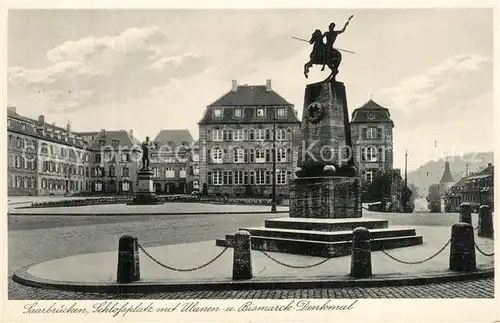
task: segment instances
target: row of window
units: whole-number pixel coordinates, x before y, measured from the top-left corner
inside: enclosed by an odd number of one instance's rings
[[[271,108],[275,111],[277,119],[278,118],[282,118],[286,117],[287,113],[287,109],[283,107],[279,107],[277,108]],[[232,109],[233,113],[233,117],[238,118],[242,118],[244,114],[244,112],[242,107],[236,107],[234,108],[229,108],[227,109]],[[224,114],[223,111],[224,111],[222,107],[218,107],[213,109],[213,117],[218,119],[222,118]],[[258,117],[265,117],[265,108],[256,108],[255,111],[255,115]]]
[[[14,147],[24,149],[22,148],[32,147],[34,150],[36,146],[36,141],[31,139],[16,136],[9,134],[8,137],[8,146],[10,147]]]
[[[67,175],[71,175],[88,176],[88,168],[87,168],[83,166],[76,166],[59,162],[49,161],[43,161],[42,166],[42,171],[48,173],[62,174]]]
[[[67,148],[69,147],[60,147],[57,150],[57,145],[55,145],[44,143],[40,143],[40,154],[55,157],[59,157],[64,158],[68,157],[71,159],[75,159],[82,160],[86,162],[90,161],[89,153],[85,152],[73,147]]]
[[[361,135],[362,139],[382,139],[383,133],[383,128],[381,127],[365,127],[361,128]]]
[[[157,178],[161,177],[161,174],[164,173],[164,177],[167,178],[175,178],[176,176],[176,170],[173,168],[168,168],[162,169],[155,167],[153,167],[153,177]],[[180,168],[178,174],[179,172],[179,178],[186,178],[187,173],[185,168]]]
[[[36,177],[27,177],[16,175],[10,175],[8,178],[8,187],[11,188],[21,188],[34,189],[36,188],[36,184],[37,182]]]
[[[35,170],[36,168],[36,160],[17,155],[9,154],[8,162],[8,166],[10,167],[14,167],[18,169]]]
[[[233,148],[231,156],[226,149],[217,148],[209,149],[209,154],[212,163],[221,163],[225,162],[242,163],[267,163],[272,162],[272,149],[267,148],[263,149],[264,148],[255,149]],[[276,163],[285,163],[290,162],[291,154],[291,149],[281,148],[276,148]]]
[[[208,131],[208,140],[215,141],[245,141],[249,140],[264,141],[268,141],[273,140],[273,128],[246,128],[244,129],[214,129]],[[292,139],[292,132],[290,128],[277,128],[275,137],[277,141],[283,141]]]
[[[120,188],[122,192],[127,192],[129,191],[131,186],[130,182],[126,181],[122,181],[124,182],[120,182]],[[95,192],[99,192],[103,191],[103,183],[101,182],[94,182],[93,185],[93,189]]]
[[[92,168],[92,176],[95,177],[104,177],[106,176],[106,172],[104,167],[98,166]],[[121,177],[129,177],[130,175],[130,169],[128,166],[124,166],[120,168],[121,172]],[[115,177],[117,176],[117,172],[115,166],[111,165],[110,167],[109,165],[107,176],[110,177]]]
[[[272,185],[272,171],[263,169],[259,169],[257,170],[245,170],[227,171],[225,170],[208,172],[208,185]],[[291,176],[291,171],[285,170],[276,170],[276,185],[287,185]]]
[[[104,156],[100,153],[96,153],[94,156],[94,162],[99,163],[101,163],[103,160],[103,156],[105,161],[113,162],[115,161],[115,157],[114,153],[107,151],[109,152],[104,152]],[[130,154],[128,153],[122,153],[120,156],[120,161],[123,162],[129,162],[131,161]]]
[[[42,178],[40,182],[40,189],[59,190],[78,191],[82,191],[84,190],[84,186],[83,181],[64,180],[56,179],[52,179]],[[86,186],[88,186],[88,182],[86,182]]]
[[[361,150],[361,161],[368,162],[379,162],[384,160],[384,151],[383,147],[374,147],[371,146],[367,147],[362,147]]]

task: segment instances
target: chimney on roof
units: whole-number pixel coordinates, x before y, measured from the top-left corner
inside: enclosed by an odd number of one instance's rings
[[[238,84],[237,80],[232,80],[232,90],[233,92],[237,91],[237,88]]]
[[[266,91],[270,91],[272,90],[272,86],[270,85],[272,85],[272,81],[271,79],[267,79],[266,82]]]
[[[40,126],[44,126],[45,124],[45,120],[44,115],[40,115],[38,118],[38,123]]]
[[[67,135],[70,136],[71,136],[71,125],[69,120],[68,119],[67,128]]]
[[[129,136],[133,138],[133,129],[130,129],[129,132]]]
[[[8,110],[12,111],[12,112],[16,113],[16,107],[12,106],[8,106]]]
[[[101,129],[101,131],[104,137],[106,134],[106,130],[105,129]]]

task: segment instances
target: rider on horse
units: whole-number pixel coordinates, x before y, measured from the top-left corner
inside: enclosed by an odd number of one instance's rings
[[[341,30],[334,30],[335,24],[332,22],[329,26],[329,30],[323,34],[319,29],[315,30],[309,42],[311,44],[313,44],[313,50],[310,55],[310,60],[304,66],[304,74],[307,79],[308,76],[309,68],[315,64],[323,66],[321,70],[323,71],[326,64],[332,70],[332,74],[328,77],[334,77],[338,72],[338,68],[342,59],[342,56],[339,50],[335,49],[333,46],[338,35],[344,32],[352,16],[351,16]],[[324,43],[322,38],[326,37],[326,46]]]

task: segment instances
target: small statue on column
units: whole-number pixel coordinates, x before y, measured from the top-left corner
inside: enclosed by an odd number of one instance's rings
[[[146,139],[147,140],[143,142],[141,146],[142,150],[142,164],[141,169],[149,169],[150,163],[150,149],[152,148],[152,144],[150,140],[149,142],[149,138],[147,135]]]

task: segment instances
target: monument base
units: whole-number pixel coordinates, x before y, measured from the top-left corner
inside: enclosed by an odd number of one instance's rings
[[[162,204],[164,203],[157,198],[153,188],[153,179],[152,179],[154,172],[150,169],[142,169],[137,172],[138,179],[138,183],[137,192],[134,198],[131,202],[127,203],[127,205],[153,205]]]
[[[361,206],[360,183],[360,179],[356,177],[324,176],[326,177],[308,177],[296,178],[290,186],[290,217],[295,218],[358,218],[362,216]]]
[[[391,249],[423,244],[423,237],[416,235],[415,229],[409,228],[389,228],[388,220],[379,219],[357,218],[328,219],[308,218],[285,218],[266,219],[264,227],[258,227],[240,228],[251,233],[251,243],[252,249],[257,250],[323,257],[337,257],[351,254],[353,230],[358,227],[366,227],[370,233],[372,251]],[[223,247],[234,247],[234,235],[226,235],[224,239],[216,240],[216,245]]]

